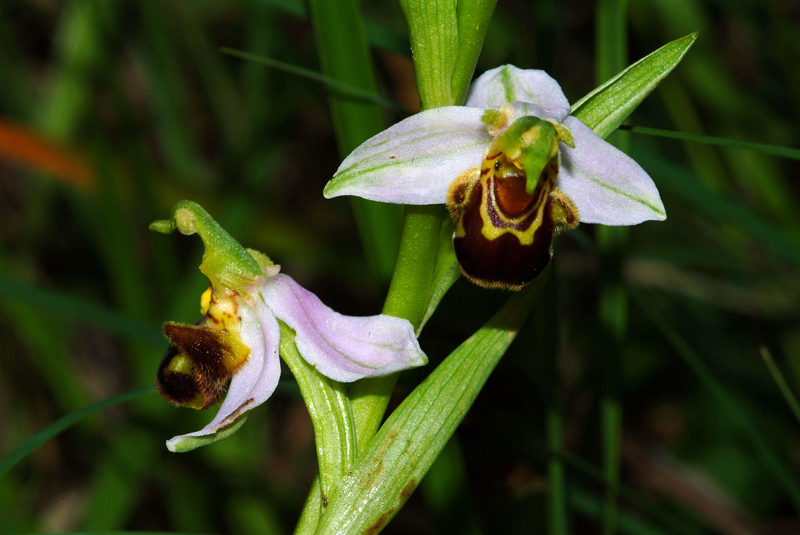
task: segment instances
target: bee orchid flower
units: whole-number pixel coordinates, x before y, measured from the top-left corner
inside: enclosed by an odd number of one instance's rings
[[[300,355],[322,374],[336,381],[350,382],[367,377],[383,376],[403,369],[424,365],[427,360],[408,321],[384,315],[353,317],[340,314],[327,307],[313,294],[286,275],[262,253],[243,248],[198,205],[187,200],[175,204],[171,219],[152,223],[151,229],[166,233],[177,230],[184,234],[199,234],[206,248],[200,268],[210,281],[210,286],[201,299],[202,320],[193,325],[166,323],[164,330],[170,345],[158,369],[156,386],[161,395],[173,404],[204,409],[222,401],[217,415],[201,430],[172,438],[166,444],[171,451],[185,451],[226,436],[241,425],[244,414],[270,397],[277,386],[280,374],[279,348],[282,322],[295,332],[295,342]]]
[[[453,240],[457,259],[465,276],[482,286],[519,289],[539,275],[551,259],[553,236],[582,222],[609,225],[633,225],[648,220],[665,220],[666,214],[658,192],[651,178],[635,161],[599,137],[577,118],[569,116],[570,105],[557,82],[541,70],[523,70],[507,64],[484,73],[472,84],[464,106],[450,106],[423,111],[400,122],[363,143],[346,158],[323,192],[327,198],[350,194],[381,202],[405,204],[446,204],[456,224]]]

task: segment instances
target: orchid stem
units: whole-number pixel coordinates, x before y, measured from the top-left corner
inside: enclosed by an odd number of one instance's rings
[[[418,0],[400,0],[408,21],[422,110],[460,104],[466,94],[496,0],[472,0],[463,3],[453,11],[445,7]],[[383,313],[407,319],[417,328],[426,314],[430,287],[434,271],[440,228],[447,213],[439,206],[409,206],[405,207],[403,226],[395,269],[384,306]],[[377,431],[397,380],[397,374],[388,377],[360,381],[350,390],[359,452],[370,437]],[[456,30],[460,24],[464,27],[460,41]]]
[[[382,313],[406,319],[416,327],[421,321],[427,308],[427,301],[438,249],[438,240],[441,226],[445,213],[440,206],[406,206],[400,244],[394,273]],[[351,392],[352,410],[356,425],[356,436],[359,451],[366,442],[378,429],[390,397],[397,380],[397,373],[386,377],[362,380],[352,386]]]

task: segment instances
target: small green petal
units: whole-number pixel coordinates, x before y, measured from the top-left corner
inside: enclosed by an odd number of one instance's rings
[[[558,141],[565,143],[569,148],[575,148],[575,144],[573,136],[571,132],[568,128],[561,124],[556,123],[554,126],[557,133]]]

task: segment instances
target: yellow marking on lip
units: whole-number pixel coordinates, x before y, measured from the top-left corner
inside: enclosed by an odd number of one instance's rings
[[[202,295],[200,300],[201,304],[200,308],[201,310],[201,315],[205,315],[208,311],[210,306],[211,300],[212,289],[209,285],[209,287]]]
[[[480,215],[483,222],[481,233],[487,240],[494,240],[507,233],[514,234],[522,245],[530,245],[533,241],[536,231],[543,223],[544,213],[550,193],[555,185],[555,174],[550,168],[546,168],[547,177],[540,184],[534,194],[535,198],[531,208],[518,218],[510,218],[505,216],[498,205],[498,201],[493,190],[493,181],[502,180],[495,169],[501,157],[507,160],[501,152],[493,158],[487,157],[483,162],[481,180],[481,196],[479,207]],[[490,213],[490,203],[493,212],[505,223],[509,225],[519,224],[533,217],[531,224],[525,230],[520,230],[511,226],[496,226]],[[508,166],[516,162],[503,162]],[[487,173],[482,172],[488,169]],[[500,164],[501,169],[504,164]]]

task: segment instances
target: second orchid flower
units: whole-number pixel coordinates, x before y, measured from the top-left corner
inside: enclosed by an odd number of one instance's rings
[[[486,72],[473,83],[464,106],[452,106],[427,110],[404,120],[365,142],[346,158],[324,191],[326,197],[353,195],[384,202],[406,204],[447,204],[456,224],[453,247],[464,275],[483,286],[518,289],[537,277],[551,260],[553,235],[580,222],[610,225],[633,225],[648,220],[665,220],[665,210],[653,181],[635,161],[605,141],[575,117],[569,116],[570,105],[557,83],[541,70],[522,70],[508,64]]]
[[[166,444],[171,451],[185,451],[224,438],[239,427],[246,412],[267,400],[275,390],[280,376],[279,348],[282,322],[296,333],[294,341],[301,356],[321,374],[338,382],[352,382],[361,378],[382,376],[427,363],[427,358],[420,348],[411,325],[407,320],[385,315],[355,317],[339,314],[323,304],[317,297],[286,275],[262,253],[243,248],[197,204],[182,200],[174,206],[171,219],[154,222],[151,229],[166,233],[177,230],[184,234],[199,234],[207,248],[200,269],[209,278],[210,286],[201,299],[201,320],[193,325],[168,322],[164,329],[170,345],[158,369],[156,385],[160,394],[173,404],[203,409],[222,402],[216,416],[201,430],[172,438]]]

